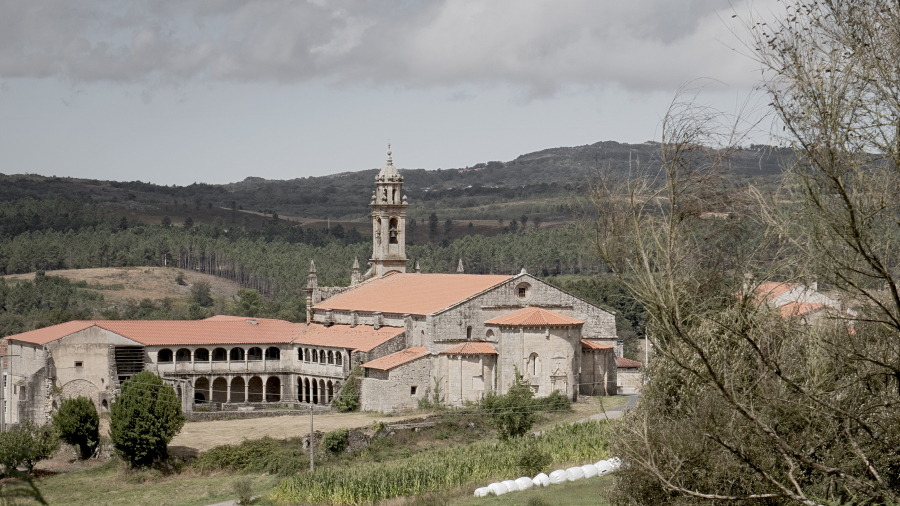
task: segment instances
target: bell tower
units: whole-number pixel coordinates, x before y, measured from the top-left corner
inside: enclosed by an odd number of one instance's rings
[[[375,276],[380,277],[391,271],[405,273],[407,260],[405,253],[405,223],[407,203],[406,197],[402,192],[402,177],[392,163],[390,144],[388,144],[387,159],[386,164],[376,177],[376,189],[373,193],[370,205],[372,209],[373,237],[373,252],[372,261]]]

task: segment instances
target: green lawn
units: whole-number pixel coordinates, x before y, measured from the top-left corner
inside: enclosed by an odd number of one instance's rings
[[[468,497],[451,502],[452,506],[605,506],[609,504],[605,496],[605,490],[612,486],[613,477],[608,475],[603,477],[584,480],[525,491],[483,498]]]

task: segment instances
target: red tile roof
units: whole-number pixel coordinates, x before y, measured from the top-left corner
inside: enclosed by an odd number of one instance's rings
[[[603,345],[599,343],[592,341],[585,340],[581,340],[582,349],[586,349],[603,350],[613,349],[613,346],[609,345]]]
[[[780,307],[779,310],[783,317],[798,316],[804,315],[821,309],[827,307],[823,304],[819,303],[807,303],[791,302]]]
[[[148,346],[208,345],[225,344],[282,344],[294,342],[300,344],[345,348],[366,352],[403,333],[403,329],[386,327],[376,330],[370,326],[335,325],[328,327],[318,324],[307,325],[272,319],[218,316],[205,320],[193,321],[74,321],[12,336],[8,339],[42,345],[95,326]]]
[[[305,324],[296,324],[301,327],[301,331],[295,339],[294,343],[303,345],[333,347],[347,348],[357,351],[367,352],[404,332],[403,328],[389,327],[382,327],[376,331],[373,326],[357,326],[352,328],[348,325],[334,325],[327,327],[317,324],[312,324],[307,327]]]
[[[467,342],[440,352],[441,354],[472,355],[497,354],[497,352],[493,345],[485,342]]]
[[[760,296],[768,299],[777,297],[785,293],[798,287],[799,285],[794,283],[772,282],[763,282],[756,289],[756,293]]]
[[[534,307],[527,307],[508,314],[497,317],[485,322],[485,324],[507,326],[558,326],[579,325],[584,323],[584,321],[573,318],[540,308]]]
[[[620,356],[617,360],[617,368],[639,368],[643,366],[640,362],[629,359]]]
[[[442,310],[512,278],[504,275],[434,274],[398,273],[374,280],[318,303],[313,309],[355,310],[365,312],[380,312],[384,313],[425,315]]]
[[[372,361],[362,364],[362,367],[373,369],[384,370],[386,371],[420,358],[431,355],[425,347],[413,347],[401,351]]]

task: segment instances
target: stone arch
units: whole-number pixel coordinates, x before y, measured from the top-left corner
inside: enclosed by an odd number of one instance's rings
[[[244,361],[245,355],[245,349],[238,347],[230,349],[229,358],[230,361]]]
[[[304,349],[300,348],[299,350],[298,348],[298,360],[300,361],[304,361]]]
[[[273,346],[266,349],[265,354],[265,360],[280,360],[280,348]]]
[[[330,379],[327,383],[327,390],[326,401],[330,403],[333,399],[334,395],[334,385],[333,383]]]
[[[303,379],[304,389],[304,402],[309,403],[313,402],[312,401],[312,395],[311,391],[310,382],[308,378]]]
[[[101,402],[101,410],[105,412],[109,411],[109,405],[107,400],[105,399],[104,398]]]
[[[197,378],[194,384],[194,402],[197,404],[202,404],[210,401],[209,394],[210,384],[208,379],[204,377],[199,377],[201,378]]]
[[[319,404],[327,404],[326,395],[326,388],[324,379],[318,380],[319,394],[320,401]]]
[[[326,362],[326,354],[324,350],[321,350],[319,353],[319,363],[321,364],[325,364]]]
[[[245,402],[245,382],[243,378],[239,376],[232,379],[230,386],[230,402],[235,403],[241,403]]]
[[[213,350],[212,357],[212,361],[217,362],[222,362],[227,361],[228,351],[223,348],[217,348]]]
[[[223,377],[218,377],[213,381],[212,388],[212,401],[218,403],[223,403],[227,402],[227,398],[228,388],[229,387],[227,379]]]
[[[257,376],[253,376],[248,382],[248,402],[263,402],[263,382],[261,378]]]
[[[495,335],[493,330],[492,329],[488,329],[485,336],[488,340],[492,339],[494,336]]]
[[[272,376],[267,379],[265,387],[265,402],[280,402],[281,398],[281,382],[279,377],[276,376]]]
[[[310,382],[312,390],[311,397],[311,404],[319,404],[319,396],[320,390],[318,387],[318,381],[314,379]]]
[[[336,352],[335,353],[335,365],[341,366],[343,363],[343,353],[342,351],[338,351]]]
[[[100,390],[96,385],[89,381],[81,379],[77,379],[68,382],[62,386],[62,393],[61,397],[64,399],[76,398],[82,396],[89,398],[94,402],[95,406],[99,405],[99,392]]]
[[[173,352],[167,348],[162,348],[157,353],[157,363],[167,363],[173,361]]]
[[[329,350],[327,353],[327,363],[331,365],[335,364],[334,363],[334,354],[333,352]]]
[[[389,221],[389,244],[398,244],[398,237],[399,233],[398,222],[398,218],[392,217]],[[396,190],[394,190],[394,197],[396,193]]]
[[[247,359],[250,361],[259,361],[263,360],[263,353],[261,348],[257,347],[251,347],[247,352]]]
[[[312,361],[313,363],[317,363],[318,361],[318,350],[314,350],[316,349],[312,350]]]
[[[210,355],[209,351],[205,348],[199,348],[194,351],[194,362],[208,362],[210,359]]]
[[[175,362],[191,362],[191,351],[186,348],[181,348],[176,351],[175,358]]]

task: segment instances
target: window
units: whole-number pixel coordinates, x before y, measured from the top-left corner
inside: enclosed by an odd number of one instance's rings
[[[261,348],[257,347],[253,347],[248,350],[247,355],[248,360],[253,361],[259,361],[263,360],[263,353]]]
[[[158,351],[157,358],[157,362],[173,362],[173,352],[169,349],[162,349]]]
[[[230,361],[243,361],[245,353],[243,348],[232,348],[230,351]]]
[[[327,356],[327,363],[331,365],[335,364],[334,363],[334,355],[332,351],[328,351]]]
[[[325,364],[326,362],[326,356],[325,351],[320,351],[319,354],[319,361],[321,364]]]
[[[83,362],[81,361],[76,361],[75,363],[75,367],[78,368],[84,367],[83,366]],[[4,375],[4,388],[6,385],[6,378]],[[171,361],[170,359],[169,361]]]
[[[182,348],[182,349],[177,350],[175,358],[177,362],[191,362],[191,353],[189,349]]]
[[[194,351],[194,360],[197,362],[208,362],[210,359],[209,351],[204,348],[199,348]]]
[[[313,363],[318,362],[318,351],[316,350],[312,350],[312,361]]]
[[[417,390],[417,386],[411,386],[410,389],[410,395],[415,395]]]
[[[472,327],[470,326],[468,326],[466,330],[466,339],[471,340],[472,338]]]
[[[494,337],[494,333],[492,329],[488,329],[486,333],[486,339],[490,340],[490,339]]]
[[[265,356],[265,360],[280,360],[280,349],[277,347],[270,347],[266,349]]]
[[[339,366],[343,365],[342,364],[342,352],[336,352],[335,355],[335,364]]]
[[[530,288],[531,288],[530,284],[524,282],[517,285],[516,290],[516,294],[518,299],[523,300],[528,299],[530,295]]]
[[[227,360],[227,351],[223,348],[215,348],[212,355],[212,360],[216,362],[223,362]]]

